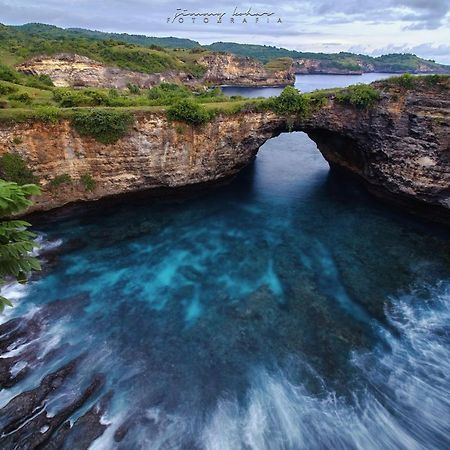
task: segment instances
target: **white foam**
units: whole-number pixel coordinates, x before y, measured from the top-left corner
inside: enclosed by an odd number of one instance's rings
[[[450,434],[450,399],[448,392],[450,381],[450,351],[447,332],[450,321],[450,288],[441,284],[433,293],[434,298],[430,305],[418,305],[414,293],[395,300],[387,312],[390,322],[401,334],[400,339],[387,332],[382,333],[392,351],[380,350],[375,354],[354,355],[353,362],[360,369],[369,386],[350,402],[338,397],[330,391],[319,397],[310,395],[304,386],[291,384],[288,374],[282,372],[270,373],[261,368],[252,379],[252,385],[244,406],[235,400],[221,399],[202,433],[203,446],[209,450],[252,449],[256,450],[297,449],[388,449],[397,450],[442,449],[443,442],[448,443]]]

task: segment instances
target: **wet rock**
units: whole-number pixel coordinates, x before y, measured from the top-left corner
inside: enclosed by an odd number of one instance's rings
[[[64,449],[71,450],[76,448],[78,450],[87,450],[94,440],[101,436],[108,426],[101,423],[101,418],[105,413],[112,397],[112,392],[108,392],[95,404],[71,426],[68,420],[56,431],[47,445],[46,449],[51,450]]]
[[[45,401],[49,394],[58,389],[64,382],[75,370],[82,358],[78,357],[56,371],[45,376],[38,387],[29,391],[24,392],[16,396],[6,405],[0,411],[0,432],[5,433],[9,433],[16,429],[40,410],[43,409]]]
[[[4,389],[9,388],[16,384],[27,376],[30,370],[30,365],[34,363],[37,359],[38,345],[33,345],[32,347],[28,348],[23,352],[17,355],[12,357],[0,358],[0,388]],[[14,368],[18,366],[24,366],[16,372]]]
[[[33,341],[39,334],[41,330],[41,326],[37,320],[24,318],[20,318],[18,319],[13,319],[5,324],[4,323],[3,332],[0,336],[0,354],[13,350],[26,343]]]
[[[104,384],[104,379],[102,375],[97,375],[86,389],[82,393],[78,394],[72,402],[53,416],[49,417],[46,410],[42,409],[36,414],[36,410],[32,410],[32,417],[30,417],[30,409],[25,407],[26,415],[15,422],[16,428],[11,430],[12,425],[11,423],[3,429],[7,434],[2,440],[1,444],[6,448],[18,448],[28,450],[42,448],[43,445],[49,442],[55,430],[65,422],[70,416],[87,402]],[[42,388],[38,395],[42,399],[43,393],[47,394],[56,389],[65,381],[64,376],[60,373],[49,383],[45,385],[51,387],[49,391]],[[19,421],[23,424],[17,429],[17,425]],[[33,401],[28,403],[31,405]]]

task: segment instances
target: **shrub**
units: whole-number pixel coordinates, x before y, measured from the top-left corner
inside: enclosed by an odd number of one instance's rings
[[[428,75],[424,77],[423,77],[425,81],[428,85],[433,86],[438,85],[443,78],[442,76],[435,74],[431,75]]]
[[[133,122],[134,118],[131,113],[125,112],[98,110],[91,111],[82,111],[76,112],[72,120],[73,125],[80,135],[91,136],[101,143],[108,144],[115,142],[127,134]]]
[[[56,123],[59,119],[60,110],[57,107],[49,105],[50,106],[41,106],[36,108],[35,111],[35,118],[42,121],[47,122]]]
[[[352,85],[341,91],[336,95],[336,100],[341,103],[349,104],[358,108],[363,109],[371,107],[377,102],[381,99],[380,93],[373,86],[369,85],[361,84]]]
[[[69,174],[62,174],[54,177],[49,183],[50,188],[53,189],[58,187],[62,185],[63,184],[71,184],[72,180]]]
[[[108,95],[102,91],[95,89],[74,90],[67,88],[62,88],[53,90],[53,96],[55,101],[58,102],[61,107],[104,106],[110,106],[110,99]]]
[[[54,86],[52,81],[50,77],[47,75],[29,75],[25,77],[24,84],[30,87],[32,87],[40,89],[48,90]]]
[[[206,109],[204,106],[197,103],[192,99],[186,98],[178,101],[167,109],[167,116],[169,120],[182,121],[195,125],[200,125],[206,123],[212,116]]]
[[[91,104],[87,106],[109,106],[110,102],[109,101],[109,96],[105,92],[95,89],[86,89],[81,93],[88,98],[89,98],[89,101],[87,101]]]
[[[31,184],[36,182],[36,178],[28,167],[24,159],[20,155],[13,153],[6,153],[0,157],[0,177],[5,180],[15,182],[20,185]]]
[[[127,86],[128,89],[130,94],[138,95],[140,94],[140,90],[139,86],[138,86],[134,84],[128,83]]]
[[[409,74],[404,74],[402,75],[394,78],[395,82],[401,87],[408,90],[414,88],[415,82],[415,78],[413,75]]]
[[[12,82],[14,83],[18,81],[19,81],[19,76],[17,72],[11,68],[3,64],[0,64],[0,79],[6,81]]]
[[[207,70],[207,67],[203,65],[196,63],[188,63],[186,66],[187,70],[190,72],[193,77],[198,79],[202,78],[205,74]]]
[[[192,95],[191,91],[187,88],[173,83],[161,83],[160,85],[156,86],[149,90],[147,95],[150,100],[159,100],[158,104],[170,104],[177,100],[182,98],[186,98]]]
[[[22,138],[21,138],[18,136],[14,136],[14,139],[13,137],[12,141],[14,145],[19,145],[23,142]]]
[[[268,100],[270,108],[271,109],[280,114],[289,113],[303,114],[307,112],[308,108],[308,102],[307,98],[303,95],[295,88],[291,86],[287,86],[278,97],[275,97]]]
[[[18,91],[18,89],[16,86],[12,86],[5,83],[0,83],[0,95],[5,95],[13,93]]]
[[[96,186],[96,182],[95,181],[90,174],[86,173],[86,174],[81,175],[80,180],[84,187],[86,191],[92,191],[94,190]]]
[[[15,101],[26,104],[28,105],[32,103],[32,98],[28,93],[24,92],[20,93],[18,93],[10,95],[8,98],[10,100]]]

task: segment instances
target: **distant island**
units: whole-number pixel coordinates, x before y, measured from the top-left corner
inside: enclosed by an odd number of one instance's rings
[[[76,53],[119,68],[144,73],[159,73],[172,70],[185,72],[195,78],[201,78],[208,69],[204,62],[207,55],[220,52],[253,59],[264,65],[263,69],[269,73],[274,73],[282,71],[303,74],[360,74],[370,72],[403,73],[425,74],[430,73],[450,73],[450,66],[424,59],[412,54],[389,54],[376,57],[346,52],[334,53],[324,53],[302,52],[271,46],[235,43],[231,42],[216,42],[210,45],[202,45],[195,40],[172,37],[153,37],[121,33],[111,33],[75,28],[64,29],[51,25],[33,23],[17,26],[0,25],[0,61],[7,64],[18,64],[33,56],[63,53]],[[293,79],[286,74],[279,74],[274,77],[274,84],[289,84]]]

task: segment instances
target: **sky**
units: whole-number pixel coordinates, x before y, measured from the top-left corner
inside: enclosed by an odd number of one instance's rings
[[[190,38],[204,44],[220,41],[273,45],[302,51],[325,52],[349,51],[377,56],[381,54],[399,52],[410,52],[438,62],[450,64],[450,0],[303,0],[297,1],[275,0],[257,0],[253,2],[232,2],[225,0],[180,0],[176,2],[157,0],[0,0],[0,22],[6,24],[21,24],[31,22],[47,23],[63,27],[79,27],[104,31],[123,32],[153,36],[173,36]],[[204,23],[204,13],[215,14],[208,17],[208,23]],[[221,23],[217,23],[217,15],[222,15]],[[199,14],[193,22],[191,14]],[[260,14],[257,23],[255,14]],[[179,12],[186,16],[175,16]]]

